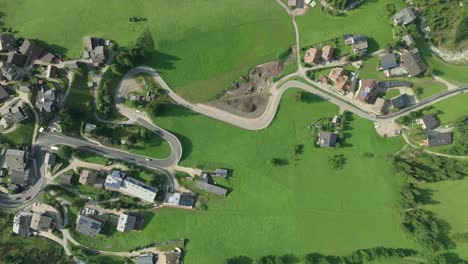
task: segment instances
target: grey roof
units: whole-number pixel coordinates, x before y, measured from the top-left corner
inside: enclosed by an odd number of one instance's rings
[[[89,216],[82,215],[78,215],[76,226],[75,230],[80,233],[86,235],[93,237],[96,237],[101,230],[102,226],[103,223],[99,220],[96,219]]]
[[[25,39],[22,45],[19,50],[20,52],[21,53],[29,57],[29,60],[32,61],[39,59],[39,58],[42,54],[44,51],[44,49],[33,42],[27,39]]]
[[[25,171],[20,171],[12,170],[10,171],[11,177],[11,182],[17,185],[22,186],[26,186],[28,182],[28,180],[27,175]]]
[[[51,112],[53,109],[55,105],[56,100],[55,93],[53,90],[49,90],[45,91],[44,89],[40,89],[38,93],[36,102],[36,106],[39,110],[40,111]]]
[[[134,216],[133,216],[126,214],[120,214],[118,222],[117,227],[116,229],[121,232],[127,232],[133,230],[135,227],[136,222],[137,218]]]
[[[22,54],[11,52],[8,54],[7,63],[10,63],[19,67],[24,67],[26,64],[28,57]]]
[[[52,65],[48,65],[46,73],[46,77],[49,78],[55,78],[57,77],[58,69],[57,67]]]
[[[2,118],[7,124],[12,125],[22,121],[28,117],[21,107],[17,105],[11,107],[2,109],[0,112]]]
[[[368,45],[367,37],[363,35],[356,35],[352,37],[352,46],[354,53],[362,53],[367,51]]]
[[[305,0],[296,0],[296,3],[295,8],[304,8],[305,6]]]
[[[194,200],[193,196],[188,193],[181,193],[179,203],[180,206],[184,206],[191,207],[194,205]]]
[[[399,24],[407,25],[408,24],[414,21],[417,17],[414,11],[411,7],[407,7],[397,13],[393,16],[394,20]]]
[[[22,150],[13,149],[9,149],[6,151],[5,158],[5,162],[8,169],[15,171],[24,171],[25,167],[25,160],[26,152]]]
[[[383,71],[384,70],[385,70],[393,68],[398,66],[397,61],[396,55],[394,53],[390,53],[380,57],[380,65]]]
[[[90,185],[95,184],[97,180],[98,173],[99,172],[90,170],[84,169],[81,172],[79,180],[79,184],[80,183],[84,185]]]
[[[434,116],[430,115],[426,115],[422,117],[421,116],[421,120],[426,128],[427,129],[433,129],[437,127],[438,126],[438,122],[436,118]]]
[[[155,264],[155,256],[151,253],[147,253],[149,254],[138,256],[136,259],[136,264]]]
[[[21,74],[16,66],[10,63],[4,62],[0,62],[0,75],[4,77],[9,81],[12,81],[19,77]]]
[[[203,181],[197,181],[195,185],[196,188],[212,193],[222,196],[226,196],[227,194],[227,190],[223,188],[208,183]]]
[[[3,51],[15,51],[17,47],[17,46],[15,38],[13,34],[5,33],[0,35],[0,50]]]
[[[216,168],[214,172],[215,176],[219,176],[226,177],[228,176],[228,170],[223,168]]]
[[[131,177],[127,177],[126,173],[118,170],[114,170],[111,174],[107,176],[104,185],[106,189],[118,191],[130,196],[135,197],[148,202],[153,202],[157,194],[158,189],[147,185],[140,181]]]
[[[45,155],[44,162],[48,165],[55,165],[57,156],[56,154],[47,152]]]
[[[9,97],[10,96],[8,92],[6,90],[4,86],[0,85],[0,101],[1,101]]]
[[[60,176],[60,183],[66,185],[71,185],[72,175],[66,174],[64,174]]]
[[[391,99],[392,104],[394,108],[400,108],[400,109],[405,107],[410,103],[410,99],[408,95],[406,93]]]
[[[90,57],[93,63],[104,63],[106,59],[105,49],[104,46],[99,46],[95,48],[90,52]]]
[[[401,86],[411,87],[414,85],[411,82],[407,81],[400,81],[397,80],[393,81],[379,81],[379,83],[378,84],[380,88],[387,88]]]
[[[428,146],[432,147],[433,146],[440,146],[447,145],[452,143],[452,135],[450,132],[444,133],[440,133],[432,132],[427,135],[428,145]]]
[[[46,215],[41,213],[36,212],[34,213],[33,213],[30,226],[33,230],[40,231],[45,231],[49,230],[50,227],[52,222],[52,217]]]
[[[402,37],[402,41],[407,45],[405,46],[410,46],[414,44],[415,43],[414,39],[411,34],[406,34],[406,35]]]
[[[13,232],[21,236],[25,237],[29,236],[30,232],[30,226],[32,215],[31,213],[27,212],[20,212],[15,215],[13,222]]]
[[[321,147],[335,147],[336,143],[338,137],[337,134],[329,132],[321,131],[319,134],[319,143]]]
[[[411,51],[403,53],[401,58],[403,63],[402,63],[404,68],[408,71],[409,75],[413,77],[418,75],[425,71],[427,67],[422,60],[417,49],[416,49],[411,50]]]

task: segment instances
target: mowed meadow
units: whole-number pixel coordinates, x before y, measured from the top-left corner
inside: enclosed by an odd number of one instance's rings
[[[82,47],[82,37],[86,35],[98,36],[116,41],[119,45],[126,46],[144,30],[148,29],[152,33],[157,50],[145,60],[147,64],[157,68],[176,92],[188,100],[196,102],[214,99],[218,93],[224,90],[233,81],[247,74],[248,70],[254,66],[276,58],[294,43],[294,37],[292,25],[287,14],[275,1],[265,0],[250,1],[246,0],[227,0],[220,2],[204,0],[136,0],[128,1],[106,0],[97,1],[89,0],[22,0],[0,2],[0,10],[4,14],[1,19],[6,26],[12,28],[20,36],[43,41],[71,58],[79,58]],[[141,17],[148,20],[139,22],[130,22],[129,17]]]
[[[400,225],[399,192],[399,179],[395,174],[391,165],[392,155],[405,145],[401,138],[383,139],[376,134],[372,123],[354,116],[346,133],[345,147],[338,149],[325,149],[315,148],[307,127],[321,117],[333,117],[339,108],[313,96],[311,102],[296,102],[296,89],[285,93],[276,118],[268,128],[258,131],[243,130],[180,108],[171,108],[162,116],[155,119],[156,123],[178,136],[184,147],[182,166],[200,166],[207,169],[226,167],[233,170],[233,177],[223,183],[232,190],[226,198],[210,202],[207,210],[191,212],[172,209],[162,209],[151,213],[144,230],[125,234],[116,232],[110,236],[100,235],[95,239],[77,237],[80,241],[90,246],[107,250],[126,250],[158,241],[186,238],[186,263],[222,263],[228,257],[244,255],[254,258],[265,255],[293,253],[297,255],[315,252],[338,255],[348,254],[354,250],[379,246],[409,248],[416,248],[415,244],[406,237]],[[334,154],[343,154],[347,159],[343,169],[333,170],[327,160]],[[288,160],[289,164],[276,167],[269,162],[274,157]],[[303,153],[295,156],[292,151],[298,143],[304,146]]]

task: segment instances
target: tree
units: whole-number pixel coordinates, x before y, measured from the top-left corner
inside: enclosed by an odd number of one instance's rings
[[[144,57],[154,51],[155,47],[153,38],[152,37],[151,32],[147,29],[141,33],[135,41],[130,44],[130,53],[133,57],[138,58]]]
[[[344,166],[346,162],[346,159],[344,155],[342,154],[338,154],[340,155],[336,155],[329,157],[329,163],[333,169],[342,169]]]
[[[419,98],[423,94],[424,90],[423,88],[418,86],[419,87],[415,87],[414,90],[415,95]]]

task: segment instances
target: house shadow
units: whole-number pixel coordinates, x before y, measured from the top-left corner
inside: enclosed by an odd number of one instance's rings
[[[37,43],[37,44],[51,53],[57,56],[61,56],[62,57],[67,53],[68,49],[62,46],[61,46],[54,44],[50,44],[44,41],[36,39],[32,39],[33,42]]]

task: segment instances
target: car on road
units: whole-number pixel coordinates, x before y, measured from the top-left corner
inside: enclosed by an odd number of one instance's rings
[[[145,158],[146,161],[152,161],[152,159],[150,158]]]
[[[28,196],[24,199],[26,200],[30,200],[31,198],[31,196]]]
[[[14,201],[15,200],[20,200],[22,198],[20,197],[15,197]]]

